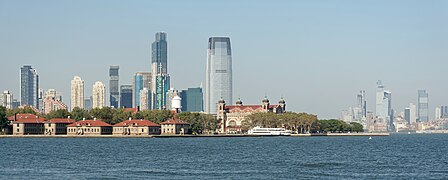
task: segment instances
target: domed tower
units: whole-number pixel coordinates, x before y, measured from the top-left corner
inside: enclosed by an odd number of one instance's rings
[[[181,106],[181,102],[182,98],[180,98],[177,94],[177,92],[172,99],[171,104],[173,112],[174,110],[176,113],[180,113]]]
[[[242,106],[243,104],[243,103],[239,97],[238,100],[236,102],[236,106]]]
[[[283,98],[282,96],[281,99],[279,101],[279,106],[281,107],[281,111],[283,111],[280,113],[284,113],[286,110],[286,104],[284,99]]]
[[[265,97],[262,101],[262,108],[266,111],[268,111],[269,107],[269,100],[265,95]]]
[[[226,105],[224,100],[221,96],[221,98],[218,102],[217,112],[217,116],[216,116],[219,129],[219,133],[225,133],[225,131],[226,123],[225,123],[227,118],[226,113]]]

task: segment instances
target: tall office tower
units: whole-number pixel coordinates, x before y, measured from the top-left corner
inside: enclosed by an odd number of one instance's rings
[[[429,121],[428,106],[428,93],[425,91],[427,90],[418,90],[418,104],[417,109],[418,107],[417,115],[418,121],[421,122],[427,122]]]
[[[170,110],[173,109],[172,106],[172,99],[176,96],[178,96],[178,90],[174,89],[175,88],[171,88],[167,91],[166,96],[166,103],[165,108],[166,110]]]
[[[444,119],[448,118],[448,106],[441,106],[441,118]]]
[[[411,109],[409,108],[405,108],[404,113],[404,118],[409,125],[410,123]]]
[[[120,98],[119,87],[119,66],[110,66],[109,72],[110,82],[109,80],[110,96],[110,106],[113,107],[117,108],[120,107],[119,103]]]
[[[167,70],[167,42],[166,33],[162,32],[158,32],[155,36],[155,40],[152,44],[152,53],[151,70],[152,76],[151,80],[152,84],[150,88],[151,95],[152,99],[152,105],[151,109],[165,109],[167,101],[166,94],[170,88],[170,77]]]
[[[152,105],[151,109],[157,109],[159,110],[166,109],[167,97],[167,93],[170,88],[170,76],[167,74],[161,74],[157,75],[154,83],[153,83],[155,86],[155,91],[151,93],[152,101]]]
[[[366,100],[365,91],[363,90],[362,89],[358,95],[357,94],[357,99],[358,107],[360,110],[361,118],[366,118],[367,113],[366,106]]]
[[[105,86],[102,82],[98,81],[93,85],[92,98],[93,96],[92,103],[92,108],[101,108],[105,107],[106,92],[105,92],[106,87]]]
[[[144,88],[150,89],[151,79],[151,73],[147,72],[137,72],[134,76],[132,82],[132,99],[133,103],[132,103],[134,108],[140,106],[140,90],[142,90]]]
[[[415,124],[417,121],[417,112],[416,112],[417,110],[416,105],[412,103],[411,102],[409,107],[410,111],[410,124]]]
[[[12,109],[14,108],[13,105],[13,95],[10,93],[11,92],[6,90],[6,91],[3,92],[3,94],[1,94],[0,99],[0,106],[3,106],[8,109]]]
[[[180,92],[180,96],[182,99],[181,104],[181,108],[182,112],[203,112],[203,94],[201,86],[196,88],[189,88]]]
[[[375,116],[377,116],[379,120],[379,123],[387,124],[391,125],[390,124],[393,120],[393,115],[391,105],[391,92],[387,90],[385,90],[383,85],[380,79],[377,83],[376,100],[376,111]]]
[[[44,110],[43,104],[44,94],[44,90],[41,88],[39,88],[38,95],[38,108],[39,106],[38,110],[41,112],[45,111]]]
[[[232,89],[232,65],[231,48],[230,37],[210,37],[209,39],[207,52],[206,75],[206,83],[205,108],[205,112],[211,114],[216,114],[217,110],[217,102],[222,98],[225,102],[229,104],[233,104]]]
[[[438,120],[442,119],[441,110],[441,108],[440,107],[436,107],[435,110],[435,115],[434,120]]]
[[[39,77],[36,70],[34,69],[29,65],[24,65],[21,69],[21,105],[23,106],[27,105],[32,106],[38,109],[39,109],[39,102],[38,98],[39,88]]]
[[[50,112],[62,109],[67,109],[67,105],[62,102],[62,96],[54,89],[48,89],[45,94],[44,98],[43,99],[43,112],[46,114],[50,113]]]
[[[71,112],[75,107],[78,107],[82,109],[84,108],[84,81],[78,76],[74,76],[74,78],[75,79],[71,80],[71,104],[70,108]]]
[[[120,88],[120,107],[128,108],[132,108],[132,85],[121,85]]]
[[[92,96],[84,98],[84,109],[87,110],[91,110],[92,108]]]
[[[141,110],[148,110],[150,107],[150,94],[149,89],[145,88],[143,88],[144,89],[140,90],[140,94],[139,92],[140,101],[139,99],[140,104],[139,106]]]

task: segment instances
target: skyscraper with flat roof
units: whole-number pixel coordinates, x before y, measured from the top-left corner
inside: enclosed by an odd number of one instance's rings
[[[429,99],[428,98],[428,92],[427,94],[426,90],[418,90],[418,94],[417,115],[418,122],[427,122],[429,121],[428,106],[429,102],[428,104]]]
[[[117,108],[120,106],[119,103],[120,98],[119,87],[119,66],[110,66],[109,72],[110,82],[109,80],[110,102],[110,106]]]
[[[217,105],[218,101],[222,98],[226,103],[231,104],[233,103],[232,90],[232,66],[231,45],[229,37],[210,37],[208,43],[207,55],[206,72],[206,83],[205,106],[205,112],[211,114],[216,114],[217,110]]]
[[[120,107],[130,108],[134,107],[132,105],[132,85],[121,85],[120,88]]]
[[[92,100],[92,108],[101,108],[105,107],[106,89],[106,88],[103,82],[97,81],[93,86],[92,95],[93,99]]]
[[[29,65],[24,65],[21,69],[21,105],[23,106],[27,105],[35,107],[37,109],[39,109],[39,77],[36,70],[34,69]]]
[[[73,80],[71,80],[71,103],[70,110],[72,110],[76,107],[78,107],[82,109],[84,108],[84,82],[79,76],[75,76]]]
[[[150,89],[151,79],[151,73],[147,72],[137,72],[134,76],[132,82],[132,93],[133,107],[135,108],[139,106],[140,106],[140,91],[144,88]]]
[[[203,112],[203,95],[202,88],[198,87],[196,88],[189,88],[186,90],[182,90],[180,93],[180,97],[182,98],[181,105],[182,105],[181,108],[182,112]]]

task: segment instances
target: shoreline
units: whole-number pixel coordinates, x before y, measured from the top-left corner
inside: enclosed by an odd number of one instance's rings
[[[203,137],[210,138],[208,137],[217,138],[225,138],[248,137],[277,137],[279,136],[268,135],[262,136],[264,135],[259,135],[237,134],[220,134],[216,135],[84,135],[80,136],[68,135],[0,135],[0,138],[205,138]],[[283,137],[311,137],[334,136],[390,136],[390,133],[327,133],[325,134],[292,134],[288,136]]]

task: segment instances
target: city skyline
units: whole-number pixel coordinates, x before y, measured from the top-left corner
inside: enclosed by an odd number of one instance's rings
[[[283,97],[288,101],[288,110],[313,113],[322,118],[338,118],[341,110],[356,103],[355,95],[361,89],[366,90],[367,110],[374,111],[375,88],[374,83],[381,78],[393,94],[393,110],[402,111],[411,103],[417,104],[416,90],[425,89],[430,95],[429,113],[431,117],[436,107],[448,104],[444,94],[448,86],[439,82],[445,73],[447,54],[447,25],[442,23],[448,16],[444,8],[448,2],[423,3],[404,1],[391,2],[384,6],[384,2],[359,4],[354,1],[350,5],[334,2],[324,5],[313,2],[289,2],[289,7],[279,8],[281,4],[270,3],[258,4],[253,1],[243,2],[230,14],[224,14],[231,9],[229,5],[219,2],[223,7],[213,18],[222,18],[218,23],[206,18],[195,22],[191,20],[210,13],[216,3],[191,3],[200,7],[194,11],[182,8],[186,3],[178,2],[165,10],[184,15],[162,16],[157,8],[167,4],[151,2],[137,2],[125,5],[121,12],[129,12],[126,8],[143,7],[134,9],[135,13],[118,14],[110,10],[119,5],[112,3],[103,8],[94,8],[98,13],[77,3],[53,2],[54,6],[44,7],[42,3],[18,1],[3,1],[0,19],[8,28],[0,30],[2,40],[0,57],[7,68],[1,74],[0,91],[9,90],[17,100],[20,96],[18,69],[27,64],[38,70],[41,89],[56,89],[62,93],[66,105],[70,92],[70,80],[76,75],[82,76],[88,86],[97,81],[108,82],[108,66],[120,65],[120,84],[131,84],[132,75],[138,71],[149,71],[150,51],[154,33],[164,31],[170,34],[168,57],[172,88],[181,89],[197,86],[204,81],[206,39],[213,36],[227,36],[232,39],[234,82],[234,101],[240,97],[246,102],[256,103],[265,95],[272,99]],[[242,9],[254,6],[253,15],[246,15]],[[85,10],[87,16],[71,16],[79,10]],[[25,29],[33,29],[33,25],[37,26],[31,34]],[[100,7],[99,3],[93,2],[92,7]],[[90,96],[90,90],[86,90],[85,98]],[[424,74],[416,74],[422,69],[426,69]],[[329,97],[321,97],[326,93],[331,93]],[[75,28],[85,26],[90,27],[86,29]],[[245,25],[242,20],[250,20]],[[152,19],[145,22],[144,18]]]

